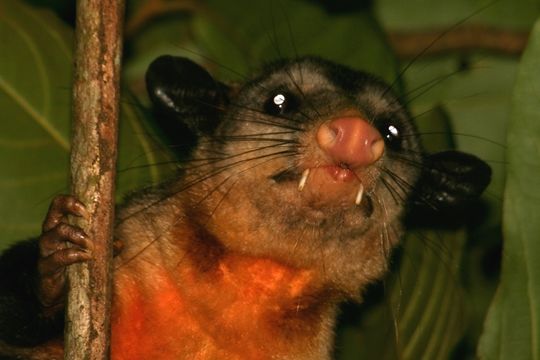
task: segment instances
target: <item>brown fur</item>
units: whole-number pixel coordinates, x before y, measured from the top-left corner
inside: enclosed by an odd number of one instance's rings
[[[331,352],[336,309],[339,302],[347,298],[359,299],[365,285],[381,277],[387,266],[387,256],[401,234],[400,216],[403,210],[381,182],[381,166],[391,169],[412,184],[417,173],[386,154],[374,165],[355,170],[356,180],[348,183],[333,183],[319,166],[329,163],[328,156],[313,142],[318,125],[335,117],[372,116],[396,103],[372,93],[360,93],[356,99],[363,107],[344,97],[335,96],[339,91],[322,75],[311,71],[309,62],[299,75],[295,67],[266,78],[261,88],[271,87],[274,82],[287,83],[315,103],[323,101],[327,106],[313,114],[314,121],[297,136],[299,154],[292,160],[283,156],[272,156],[275,148],[262,148],[255,153],[262,158],[251,160],[253,149],[262,147],[260,141],[226,141],[219,150],[214,140],[203,139],[193,158],[205,159],[214,152],[239,155],[216,163],[204,160],[187,171],[181,180],[144,194],[122,210],[116,237],[127,245],[116,261],[115,292],[113,319],[113,359],[183,358],[190,359],[328,359]],[[247,136],[261,133],[267,139],[284,137],[271,134],[273,130],[256,121],[238,122],[247,119],[262,119],[259,112],[241,108],[237,111],[233,108],[221,128],[217,128],[217,136]],[[304,191],[298,192],[296,181],[274,184],[271,175],[292,165],[300,169],[314,168]],[[353,203],[360,181],[364,186],[366,195],[359,207]],[[231,168],[216,174],[215,169],[231,164]],[[202,182],[197,180],[206,174],[215,174]],[[329,94],[338,101],[326,101]],[[236,96],[245,97],[241,89]]]
[[[140,193],[121,209],[115,236],[125,246],[116,260],[112,321],[112,359],[239,359],[275,359],[318,360],[329,359],[332,348],[335,317],[339,302],[346,299],[359,299],[366,284],[380,278],[387,268],[387,257],[401,235],[401,217],[407,190],[394,185],[401,201],[397,201],[382,180],[384,168],[400,175],[403,181],[413,184],[418,175],[418,169],[395,159],[388,149],[375,164],[353,170],[354,180],[346,182],[332,180],[324,166],[339,167],[315,143],[316,132],[321,124],[337,117],[360,117],[371,123],[389,111],[405,134],[415,132],[406,113],[384,87],[370,79],[350,93],[336,85],[324,71],[327,66],[309,59],[271,71],[231,94],[231,104],[213,135],[199,139],[193,162],[179,179]],[[285,88],[306,100],[293,119],[273,118],[259,110],[261,99],[268,96],[268,89]],[[411,135],[404,140],[407,151],[402,155],[419,163],[418,141]],[[298,179],[305,168],[313,169],[304,190],[298,191]],[[291,168],[293,180],[276,182],[273,175]],[[271,122],[279,122],[300,127],[301,131],[285,131]],[[359,206],[353,201],[360,184],[364,186],[365,195]],[[296,152],[291,157],[278,152],[291,148]],[[272,139],[293,141],[270,146]]]

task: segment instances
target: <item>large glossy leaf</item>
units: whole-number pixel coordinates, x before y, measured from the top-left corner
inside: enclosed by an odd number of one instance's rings
[[[209,2],[218,18],[200,17],[196,28],[200,31],[201,39],[214,59],[220,62],[232,53],[236,59],[244,59],[237,70],[246,73],[254,68],[275,59],[305,55],[319,55],[331,60],[376,74],[391,81],[395,76],[396,65],[395,60],[377,24],[369,12],[355,12],[348,14],[329,14],[320,7],[306,1],[292,0],[283,2],[277,1],[255,1],[243,0],[235,2],[235,7],[225,1],[213,0]],[[224,41],[224,35],[228,36],[228,41]],[[229,61],[221,64],[230,65]]]
[[[485,332],[480,343],[479,354],[482,359],[540,359],[540,193],[539,189],[540,171],[540,21],[538,21],[532,33],[528,47],[522,58],[513,95],[511,120],[508,129],[507,167],[508,171],[504,202],[504,252],[501,282],[485,324]]]
[[[222,80],[242,81],[263,65],[278,58],[306,55],[318,55],[334,61],[377,74],[389,80],[394,79],[397,65],[394,56],[386,43],[382,32],[370,12],[356,12],[349,14],[329,14],[320,7],[304,0],[271,1],[257,0],[239,0],[234,2],[219,0],[208,0],[206,8],[194,10],[189,18],[186,14],[180,14],[174,19],[166,18],[155,24],[151,24],[134,39],[134,49],[137,53],[128,63],[132,80],[142,76],[142,71],[151,59],[162,53],[168,53],[190,57],[207,67]],[[190,24],[189,29],[181,24]]]
[[[68,121],[70,108],[71,56],[71,34],[52,14],[33,10],[15,1],[0,1],[0,40],[2,51],[0,58],[0,109],[2,109],[2,119],[0,123],[0,161],[2,165],[0,176],[0,211],[1,215],[0,226],[3,242],[35,234],[44,215],[44,210],[48,205],[48,197],[56,192],[65,188],[69,153],[69,132]]]
[[[338,344],[342,352],[340,359],[427,359],[447,359],[452,352],[457,342],[463,334],[466,322],[463,312],[462,302],[462,290],[459,283],[458,268],[465,238],[465,232],[437,232],[423,231],[409,234],[406,238],[399,269],[386,283],[387,292],[383,303],[363,315],[362,325],[360,329],[350,326],[344,329],[345,335]]]
[[[61,23],[52,13],[33,9],[16,0],[1,0],[0,5],[0,41],[2,52],[0,59],[0,107],[2,114],[0,125],[0,161],[2,168],[0,179],[0,248],[15,240],[37,235],[50,200],[56,193],[68,191],[69,150],[71,82],[72,57],[71,53],[72,41],[71,30]],[[143,123],[137,104],[132,100],[125,99],[122,109],[124,116],[121,127],[121,138],[120,169],[130,167],[120,179],[119,184],[120,194],[148,182],[159,180],[165,167],[147,167],[152,163],[162,162],[168,155],[154,144],[150,128]]]

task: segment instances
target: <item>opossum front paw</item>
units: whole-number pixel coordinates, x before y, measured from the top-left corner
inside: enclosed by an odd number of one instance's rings
[[[93,244],[83,230],[67,223],[67,216],[85,217],[87,215],[84,205],[71,195],[60,195],[53,200],[43,224],[42,233],[39,238],[40,257],[38,263],[38,274],[37,295],[42,305],[46,308],[55,308],[63,306],[65,289],[65,268],[69,265],[91,259]]]

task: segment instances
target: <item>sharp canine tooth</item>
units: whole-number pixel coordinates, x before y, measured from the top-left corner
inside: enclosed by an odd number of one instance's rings
[[[358,205],[361,203],[363,195],[364,189],[363,184],[360,184],[360,186],[355,199],[355,204]]]
[[[305,186],[310,170],[309,169],[305,169],[302,174],[302,176],[299,182],[298,186],[298,190],[301,191],[302,191]]]

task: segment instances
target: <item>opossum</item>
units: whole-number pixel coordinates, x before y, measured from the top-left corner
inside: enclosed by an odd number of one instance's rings
[[[172,144],[181,145],[186,164],[176,178],[134,194],[119,209],[114,241],[123,246],[114,260],[114,289],[112,315],[111,359],[330,359],[337,308],[343,300],[361,301],[363,289],[386,273],[389,256],[404,232],[403,217],[420,209],[444,210],[447,215],[478,197],[490,181],[490,167],[476,157],[456,151],[425,154],[411,117],[389,85],[372,75],[311,56],[273,62],[243,84],[226,85],[213,78],[204,68],[185,58],[163,56],[153,61],[147,73],[147,88],[156,113],[156,122]],[[62,314],[65,292],[64,269],[74,263],[91,260],[92,241],[82,230],[67,223],[67,216],[85,216],[84,204],[66,194],[53,200],[39,239],[12,247],[0,259],[0,272],[7,275],[0,280],[0,336],[7,353],[32,359],[61,357]]]

